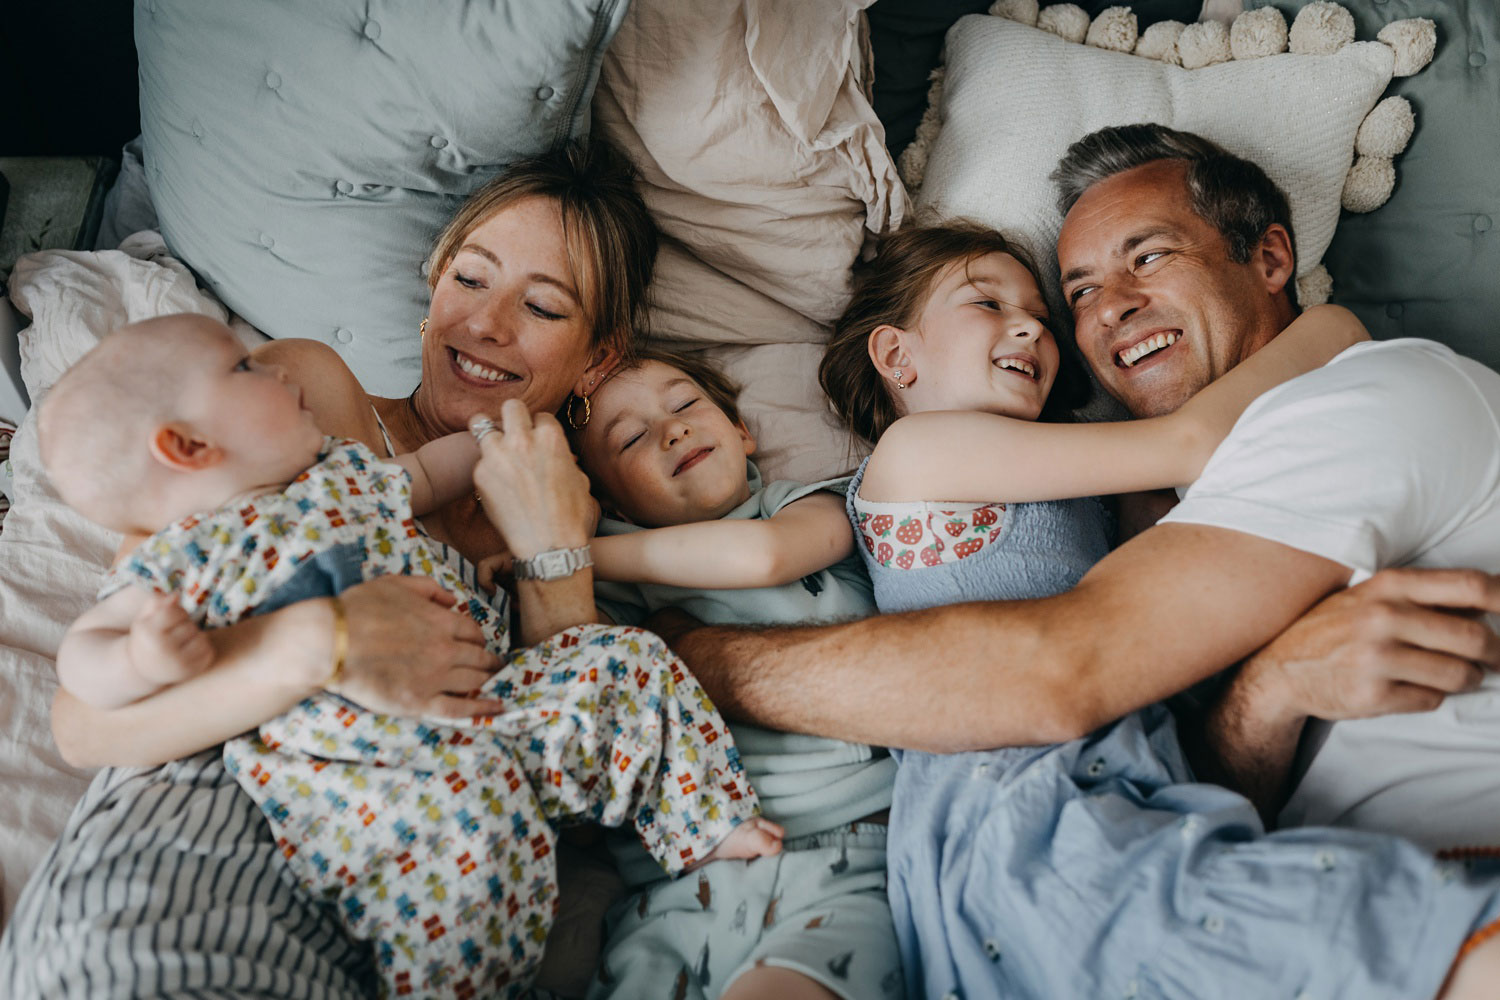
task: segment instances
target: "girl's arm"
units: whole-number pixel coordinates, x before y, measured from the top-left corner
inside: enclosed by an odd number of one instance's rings
[[[1342,307],[1327,305],[1310,308],[1267,345],[1168,415],[1130,421],[1072,424],[1041,423],[971,411],[926,412],[900,418],[878,442],[861,485],[861,496],[873,501],[1023,502],[1157,489],[1191,483],[1246,407],[1264,391],[1320,366],[1369,334],[1352,313]]]
[[[209,667],[213,660],[213,645],[196,623],[191,620],[172,594],[155,594],[134,585],[114,593],[78,618],[65,635],[58,651],[57,664],[60,682],[72,695],[98,708],[120,707],[196,675]]]
[[[480,454],[477,443],[469,432],[457,432],[439,438],[412,452],[396,456],[391,460],[407,471],[412,481],[410,498],[414,515],[420,517],[457,500],[473,490],[473,471]]]
[[[598,537],[591,542],[595,575],[599,580],[659,584],[708,589],[735,589],[774,586],[792,582],[840,561],[852,551],[854,539],[841,496],[820,491],[793,502],[768,519],[706,521],[638,531],[626,535]]]

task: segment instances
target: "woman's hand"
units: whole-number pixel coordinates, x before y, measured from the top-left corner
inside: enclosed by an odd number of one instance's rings
[[[587,546],[597,524],[600,509],[589,492],[589,484],[568,447],[562,428],[555,418],[545,413],[532,416],[519,400],[507,400],[502,408],[499,431],[484,434],[480,443],[481,457],[474,471],[474,482],[488,517],[502,535],[513,558],[529,559],[546,550]]]
[[[458,717],[501,713],[508,707],[502,701],[472,697],[501,665],[500,659],[487,650],[481,629],[468,614],[454,611],[457,598],[428,577],[389,575],[351,587],[341,595],[347,615],[349,640],[343,676],[331,690],[375,712],[408,716],[427,715]]]

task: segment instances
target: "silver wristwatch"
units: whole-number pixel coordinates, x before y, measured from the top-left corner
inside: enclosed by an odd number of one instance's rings
[[[513,575],[516,580],[552,581],[565,578],[584,568],[594,565],[589,545],[577,548],[546,550],[529,559],[516,559],[513,564]]]

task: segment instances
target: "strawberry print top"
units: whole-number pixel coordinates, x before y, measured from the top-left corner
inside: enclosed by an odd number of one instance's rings
[[[905,502],[878,502],[866,500],[854,494],[852,502],[861,543],[878,564],[884,567],[905,570],[956,562],[973,555],[997,541],[1002,533],[1006,508],[1005,503]]]

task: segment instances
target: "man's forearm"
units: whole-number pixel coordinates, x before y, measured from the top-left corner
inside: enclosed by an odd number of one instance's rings
[[[1000,605],[958,605],[833,625],[757,629],[727,626],[660,628],[726,716],[784,731],[800,732],[873,744],[945,752],[1012,744],[1047,743],[1083,734],[1091,726],[1086,700],[1069,697],[1049,680],[1053,672],[1038,670],[1005,686],[1005,661],[1025,662],[1019,601],[1005,606],[1011,635],[1009,655],[997,656],[991,637]]]
[[[1208,766],[1217,768],[1218,774],[1199,774],[1202,778],[1221,782],[1235,788],[1253,802],[1269,828],[1285,801],[1289,776],[1305,722],[1302,716],[1267,712],[1265,695],[1253,670],[1242,669],[1206,713],[1202,725],[1202,751],[1209,757]]]

